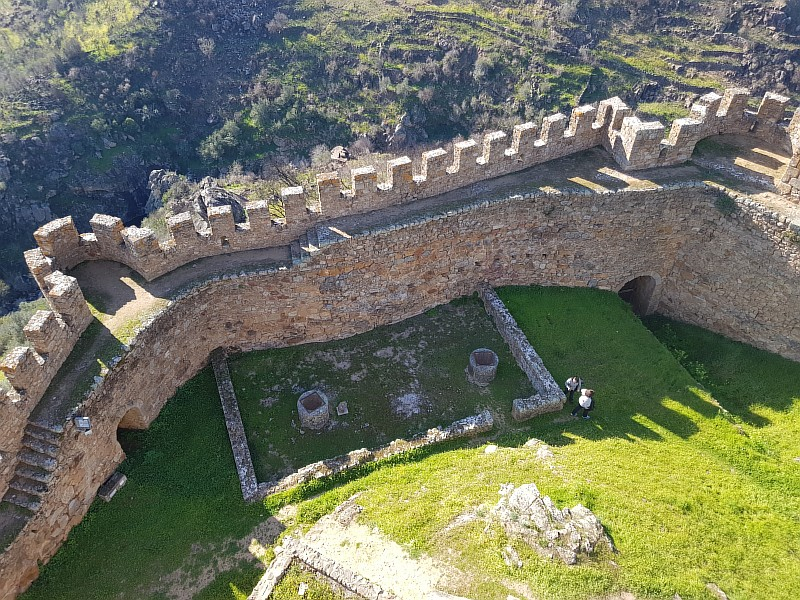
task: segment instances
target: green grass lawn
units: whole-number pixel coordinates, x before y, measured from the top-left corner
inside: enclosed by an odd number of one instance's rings
[[[713,598],[704,586],[713,581],[733,599],[791,599],[800,585],[800,463],[800,365],[694,328],[661,319],[648,319],[645,327],[615,295],[599,291],[556,288],[508,288],[499,293],[558,381],[577,371],[596,391],[597,407],[590,421],[569,419],[564,413],[533,419],[522,428],[499,430],[494,455],[467,442],[426,449],[325,482],[320,481],[249,507],[242,502],[212,377],[208,369],[183,387],[147,432],[124,432],[123,443],[129,457],[121,468],[130,481],[110,504],[98,502],[24,598],[168,598],[168,582],[196,587],[199,580],[211,583],[194,597],[205,599],[245,599],[263,569],[254,559],[235,554],[237,540],[248,540],[254,527],[289,501],[297,504],[296,523],[309,524],[359,490],[364,519],[416,554],[429,553],[463,573],[449,591],[477,599],[505,600],[506,596],[564,599],[604,598],[618,591],[631,591],[638,598]],[[574,567],[548,562],[481,520],[441,532],[456,516],[497,502],[500,484],[534,482],[560,506],[582,503],[597,513],[617,547]],[[551,445],[555,458],[542,462],[523,443],[534,436]],[[513,544],[525,564],[520,570],[505,566],[499,550]],[[264,559],[271,557],[268,536],[252,535],[265,549]]]
[[[513,398],[530,396],[534,391],[524,373],[520,370],[477,297],[470,297],[432,310],[403,322],[343,340],[242,354],[229,359],[229,366],[259,481],[269,481],[313,462],[363,447],[372,448],[472,415],[489,408],[499,422],[510,421]],[[333,418],[332,428],[319,432],[300,429],[297,411],[297,399],[302,392],[314,388],[324,391],[334,406],[343,401],[347,402],[349,415]],[[486,346],[499,354],[498,376],[487,388],[480,388],[467,381],[464,372],[471,350]]]

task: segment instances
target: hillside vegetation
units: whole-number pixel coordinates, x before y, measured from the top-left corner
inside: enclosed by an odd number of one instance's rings
[[[733,3],[716,0],[601,1],[596,0],[538,1],[306,0],[265,5],[239,0],[0,0],[0,271],[0,278],[13,288],[5,305],[33,284],[25,278],[21,252],[32,245],[30,231],[53,217],[73,214],[83,229],[94,212],[106,212],[134,220],[142,217],[149,170],[164,166],[196,178],[230,169],[286,179],[337,144],[349,145],[356,155],[374,150],[400,152],[493,127],[501,127],[618,93],[631,103],[647,102],[646,110],[657,117],[680,115],[686,101],[699,92],[731,84],[795,94],[800,84],[797,2]]]

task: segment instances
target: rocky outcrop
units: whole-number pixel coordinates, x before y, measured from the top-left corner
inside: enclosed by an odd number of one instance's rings
[[[207,227],[208,219],[208,208],[230,206],[235,223],[242,223],[246,221],[244,206],[246,199],[219,186],[214,178],[206,177],[200,182],[199,189],[191,196],[191,203],[194,213],[201,218],[195,222],[199,230]]]
[[[159,208],[163,205],[163,196],[170,187],[180,179],[179,175],[175,172],[161,169],[151,171],[148,180],[147,187],[150,193],[148,200],[145,206],[145,212],[148,214]]]
[[[559,509],[549,497],[541,495],[536,485],[531,483],[522,485],[518,488],[509,483],[502,486],[500,492],[501,499],[492,511],[510,537],[520,539],[543,556],[553,559],[558,559],[569,565],[576,564],[580,558],[590,556],[599,545],[605,544],[613,550],[613,546],[598,518],[587,508],[579,504],[571,508]]]

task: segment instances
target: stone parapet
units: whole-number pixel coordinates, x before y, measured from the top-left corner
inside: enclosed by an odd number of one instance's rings
[[[80,413],[92,419],[93,436],[83,436],[67,422],[51,488],[43,498],[41,506],[0,560],[0,598],[13,597],[34,578],[38,563],[46,562],[85,513],[97,490],[124,457],[115,434],[125,415],[135,409],[148,424],[178,387],[206,364],[209,353],[216,347],[260,348],[336,339],[402,320],[449,300],[473,293],[479,285],[541,284],[599,288],[617,291],[627,282],[644,274],[658,274],[662,280],[658,311],[800,361],[800,328],[793,308],[800,293],[800,228],[754,201],[704,184],[682,184],[641,190],[571,193],[540,192],[476,202],[441,214],[418,217],[326,243],[292,268],[249,270],[200,281],[176,297],[140,331],[124,355],[81,404]],[[42,230],[43,247],[25,254],[51,305],[52,315],[36,315],[28,330],[34,347],[14,352],[6,369],[22,388],[1,400],[0,431],[0,453],[13,452],[23,422],[49,381],[48,370],[67,355],[89,318],[78,286],[56,268],[84,256],[96,258],[106,246],[151,276],[189,260],[221,252],[281,244],[298,231],[276,214],[264,228],[264,206],[260,207],[261,228],[236,226],[224,251],[220,234],[187,226],[192,217],[172,220],[172,228],[189,236],[184,244],[153,244],[150,234],[137,228],[119,228],[115,220],[96,219],[96,233],[76,237],[68,219]],[[468,141],[454,145],[453,162],[441,177],[445,183],[464,170],[476,173],[481,145]],[[624,105],[611,101],[602,106],[591,127],[598,140],[611,140],[603,124],[628,119]],[[333,207],[321,206],[323,215],[342,214],[349,200],[339,191]],[[761,127],[755,116],[745,114],[740,121]],[[732,212],[717,209],[721,199],[735,208]],[[787,130],[776,122],[769,131]],[[724,95],[716,115],[726,108]],[[382,203],[380,186],[373,196]],[[337,175],[321,181],[339,182]]]
[[[76,279],[68,276],[56,271],[44,278],[45,287],[44,292],[51,311],[36,311],[22,331],[32,347],[17,347],[8,352],[0,363],[0,369],[21,398],[32,407],[41,399],[54,376],[72,350],[75,343],[93,318],[89,310]]]
[[[34,234],[41,256],[32,257],[28,264],[50,260],[53,269],[68,269],[85,260],[105,259],[123,262],[150,281],[182,265],[207,256],[284,244],[299,237],[312,222],[380,209],[433,196],[524,169],[600,145],[605,147],[624,170],[634,170],[679,164],[690,158],[698,141],[719,134],[747,134],[781,146],[796,156],[800,155],[800,143],[783,121],[789,99],[766,93],[757,112],[747,111],[748,90],[736,88],[704,95],[692,106],[689,117],[675,120],[668,133],[661,123],[641,121],[618,97],[574,109],[569,117],[561,113],[545,117],[539,127],[530,122],[514,126],[510,137],[503,131],[490,132],[481,139],[454,143],[450,152],[441,148],[424,152],[417,166],[406,155],[388,161],[384,170],[371,165],[352,169],[345,188],[338,172],[320,173],[311,189],[285,188],[274,201],[274,215],[267,203],[247,203],[247,222],[234,224],[230,211],[223,206],[208,211],[207,216],[180,214],[168,219],[169,239],[161,242],[146,228],[124,227],[120,219],[98,214],[91,220],[92,234],[79,234],[69,216],[41,226]],[[780,178],[780,193],[800,195],[797,160]]]

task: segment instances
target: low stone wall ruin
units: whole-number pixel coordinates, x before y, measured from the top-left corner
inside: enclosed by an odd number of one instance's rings
[[[523,421],[542,414],[561,410],[566,400],[566,396],[545,365],[498,295],[487,285],[483,285],[478,288],[478,293],[483,302],[487,312],[493,320],[498,331],[505,341],[519,366],[527,376],[535,391],[533,397],[514,399],[511,414],[516,421]]]

